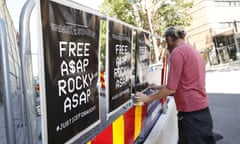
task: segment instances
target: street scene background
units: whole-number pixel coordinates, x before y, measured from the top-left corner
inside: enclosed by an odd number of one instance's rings
[[[207,66],[206,77],[206,88],[208,95],[210,104],[210,108],[213,119],[214,127],[214,132],[223,136],[223,139],[217,140],[217,144],[240,144],[240,136],[239,138],[240,130],[239,124],[240,122],[240,113],[239,115],[240,109],[240,61],[235,61],[229,63],[216,66]]]
[[[212,66],[206,66],[206,89],[208,94],[214,125],[214,132],[223,136],[223,139],[217,141],[217,144],[240,144],[240,128],[239,124],[240,120],[240,116],[239,112],[240,108],[240,63],[238,55],[236,53],[237,47],[239,51],[239,32],[237,28],[240,23],[240,19],[237,10],[239,10],[239,2],[234,1],[230,2],[226,1],[222,7],[223,1],[214,1],[214,6],[210,4],[204,4],[204,6],[209,6],[208,9],[209,15],[205,14],[205,8],[196,8],[200,10],[192,14],[194,21],[201,25],[194,26],[195,31],[191,31],[198,34],[200,30],[202,35],[195,35],[190,33],[186,40],[200,50],[204,56],[208,54]],[[18,24],[20,13],[24,0],[12,1],[14,0],[7,0],[6,2],[9,8],[11,14],[14,11],[13,22],[17,30],[19,28]],[[203,11],[204,11],[204,15],[212,22],[202,21],[202,17],[195,16]],[[41,130],[40,118],[38,115],[38,138],[41,139],[41,135],[40,128]],[[92,7],[102,0],[97,1],[87,0],[90,4],[87,6]],[[203,30],[204,26],[215,23],[221,27],[210,27],[210,26]],[[4,121],[2,104],[0,107],[0,115],[1,113],[0,121]],[[36,52],[32,50],[33,56],[33,62],[36,58]],[[5,127],[5,122],[0,123],[0,128]],[[223,23],[221,19],[229,19],[229,21]],[[0,133],[0,144],[4,138]],[[23,127],[23,124],[19,123],[16,127]],[[34,23],[36,21],[33,17],[33,24],[30,25],[34,27]],[[197,0],[198,6],[202,6],[200,2]],[[83,4],[83,1],[74,0]],[[1,10],[0,16],[4,14]],[[233,48],[233,43],[237,45]],[[219,17],[215,16],[218,12]],[[205,1],[209,3],[213,1]],[[171,18],[175,20],[175,16]],[[235,13],[237,16],[233,17]],[[23,140],[17,139],[21,142]],[[34,40],[31,41],[35,44]],[[229,3],[229,6],[225,5]],[[234,3],[235,7],[232,7]],[[154,25],[158,25],[155,22]],[[203,34],[202,31],[206,31]],[[16,46],[11,48],[17,48]],[[33,48],[35,48],[34,44]]]

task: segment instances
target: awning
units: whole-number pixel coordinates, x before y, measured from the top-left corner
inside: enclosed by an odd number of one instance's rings
[[[216,32],[214,36],[227,36],[235,34],[234,33],[234,29],[231,29],[227,30],[216,30]]]

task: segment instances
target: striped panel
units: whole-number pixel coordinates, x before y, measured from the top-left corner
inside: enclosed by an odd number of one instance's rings
[[[112,129],[112,125],[110,125],[99,134],[91,141],[91,144],[113,144],[113,140],[112,133],[113,132]]]
[[[136,139],[140,133],[141,132],[142,122],[142,106],[135,106],[135,115],[134,119],[135,117],[134,124],[135,124],[134,127],[134,140],[136,140]]]
[[[123,115],[119,116],[112,124],[113,130],[113,144],[124,144],[124,116]]]
[[[100,74],[100,78],[101,88],[105,89],[105,84],[104,71],[101,71]]]
[[[133,106],[131,109],[127,111],[124,115],[124,136],[125,134],[124,138],[125,138],[124,144],[133,144],[134,142],[134,121],[135,109]]]

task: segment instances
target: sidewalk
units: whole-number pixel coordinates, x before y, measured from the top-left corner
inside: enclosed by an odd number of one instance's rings
[[[235,70],[233,71],[240,70],[240,60],[235,60],[237,61],[231,61],[227,63],[215,65],[209,66],[211,65],[206,65],[206,72],[210,72],[221,71],[219,72],[226,71],[230,71]]]
[[[236,94],[240,94],[240,61],[238,60],[239,61],[234,61],[227,64],[218,65],[216,66],[212,66],[207,68],[206,79],[206,89],[207,93],[223,93]]]

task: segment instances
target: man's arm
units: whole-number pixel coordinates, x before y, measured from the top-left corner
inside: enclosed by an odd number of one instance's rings
[[[154,84],[150,84],[149,87],[149,88],[156,89],[160,90],[161,89],[167,85],[157,85],[153,83]]]
[[[176,92],[176,90],[173,90],[169,89],[165,86],[161,88],[159,92],[158,90],[158,92],[153,94],[149,96],[146,95],[141,92],[137,92],[136,95],[136,97],[137,95],[136,100],[142,102],[149,103],[155,100],[160,99],[161,99],[172,94]]]

